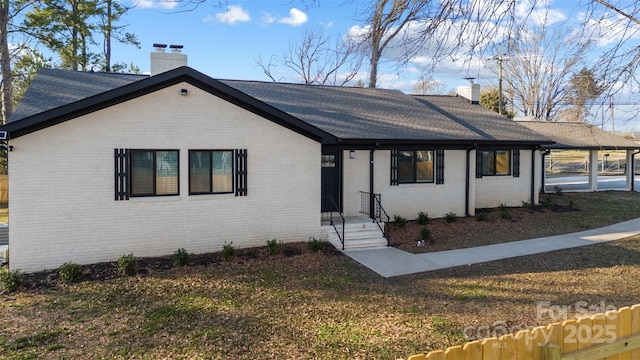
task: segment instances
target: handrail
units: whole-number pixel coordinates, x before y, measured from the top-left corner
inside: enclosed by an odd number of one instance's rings
[[[389,226],[385,226],[384,229],[380,223],[382,220],[382,214],[384,214],[386,218],[386,224],[390,223],[390,217],[384,209],[381,204],[381,194],[373,194],[373,201],[371,201],[371,193],[363,191],[360,191],[361,197],[361,207],[360,212],[370,216],[371,218],[377,225],[387,240],[387,245],[389,245],[390,239],[390,235]],[[373,215],[370,208],[373,203]]]
[[[329,212],[330,216],[330,224],[334,229],[342,245],[342,252],[345,248],[345,219],[336,202],[332,195],[328,197],[324,197],[323,199],[330,199],[333,207],[331,211]],[[338,229],[333,219],[333,212],[334,214],[333,208],[339,214],[342,221],[342,225],[341,234]]]

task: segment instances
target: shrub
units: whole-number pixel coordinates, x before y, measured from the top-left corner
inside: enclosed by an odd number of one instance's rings
[[[320,240],[315,238],[311,238],[308,242],[307,244],[310,251],[316,253],[314,252],[319,252],[323,250],[324,248],[324,242],[323,242]]]
[[[448,212],[450,213],[445,214],[445,219],[446,223],[452,223],[457,221],[457,214],[453,212]]]
[[[416,222],[421,225],[425,225],[429,223],[430,219],[428,216],[429,215],[425,212],[419,212],[417,218],[416,217]]]
[[[66,282],[76,282],[80,280],[84,274],[83,275],[83,270],[82,266],[76,263],[72,262],[66,262],[59,267],[58,271],[61,279]]]
[[[189,262],[189,258],[190,254],[183,248],[179,248],[174,254],[174,264],[178,266],[186,266]]]
[[[137,258],[131,253],[128,255],[124,255],[119,258],[117,262],[117,267],[119,272],[126,275],[132,275],[136,273],[138,269]]]
[[[405,227],[406,223],[407,223],[407,219],[397,214],[395,215],[394,216],[394,221],[398,226],[402,228]]]
[[[226,241],[223,247],[221,255],[223,260],[225,261],[229,261],[237,256],[237,252],[236,248],[232,245],[234,243],[232,242],[228,244],[227,245]]]
[[[421,239],[426,241],[427,240],[431,239],[431,231],[429,228],[425,227],[423,227],[420,232],[420,235]]]
[[[508,220],[510,220],[512,219],[512,215],[508,207],[503,203],[501,203],[499,207],[500,211],[500,214],[501,218]]]
[[[554,186],[553,192],[555,195],[559,195],[559,196],[563,195],[563,189],[558,186]]]
[[[267,249],[269,254],[271,255],[275,255],[280,253],[281,251],[281,241],[280,243],[277,239],[267,240]]]
[[[18,270],[8,271],[10,270],[0,270],[0,283],[8,291],[12,292],[16,290],[21,287],[24,281],[24,277],[22,273]]]
[[[488,220],[488,213],[484,212],[476,212],[475,215],[475,219],[478,221],[484,221]]]

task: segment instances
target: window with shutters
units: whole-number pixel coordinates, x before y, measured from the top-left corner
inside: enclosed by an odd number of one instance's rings
[[[129,192],[130,197],[143,196],[156,196],[179,195],[179,150],[135,150],[131,149],[129,152]]]
[[[391,186],[402,184],[413,183],[429,183],[444,184],[444,150],[391,150]]]
[[[478,152],[477,162],[477,177],[490,176],[506,176],[512,174],[512,152],[509,150],[483,150]],[[519,167],[519,160],[518,165]]]
[[[198,194],[221,194],[234,192],[234,179],[233,175],[234,165],[234,154],[233,150],[189,150],[189,192],[191,195]]]

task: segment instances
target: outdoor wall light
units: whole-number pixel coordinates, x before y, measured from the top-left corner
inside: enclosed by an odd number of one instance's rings
[[[187,96],[189,93],[188,89],[184,88],[182,88],[181,90],[180,88],[179,94],[183,96]]]
[[[355,150],[350,150],[349,157],[349,158],[354,159],[355,157]]]

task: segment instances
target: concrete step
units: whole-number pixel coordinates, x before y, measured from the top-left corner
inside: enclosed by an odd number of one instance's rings
[[[345,224],[344,237],[345,239],[344,250],[363,249],[381,247],[387,247],[387,240],[383,237],[383,233],[376,223],[368,222],[359,222],[357,223],[349,223]],[[338,235],[333,227],[329,225],[327,229],[329,242],[330,241],[337,249],[342,250],[342,244]],[[338,231],[342,232],[342,224],[336,224]]]

